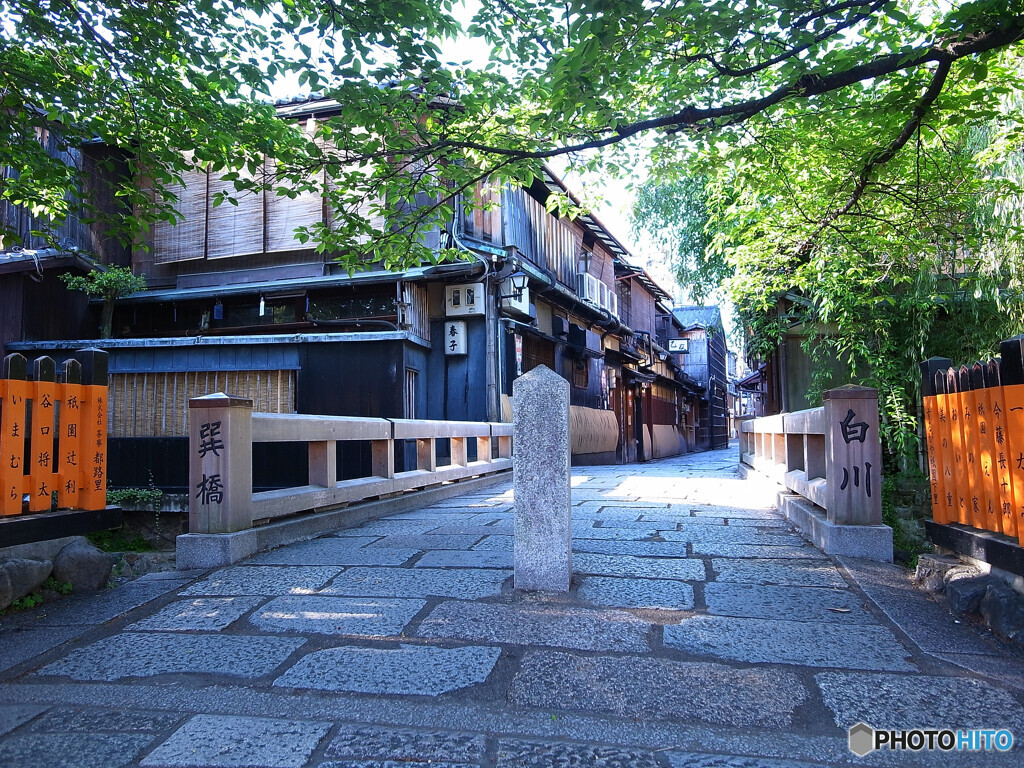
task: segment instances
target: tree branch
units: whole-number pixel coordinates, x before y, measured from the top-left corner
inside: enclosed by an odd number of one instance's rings
[[[872,155],[860,170],[853,190],[847,201],[841,208],[825,217],[814,231],[797,249],[797,254],[803,257],[807,256],[820,234],[835,221],[853,209],[862,197],[868,185],[871,173],[878,167],[890,161],[917,131],[930,108],[941,93],[949,74],[953,60],[940,61],[924,94],[915,107],[911,119],[906,122],[898,136],[884,149]]]
[[[687,107],[672,114],[629,123],[606,129],[611,134],[601,138],[544,150],[511,149],[472,141],[448,140],[448,146],[457,149],[468,149],[494,155],[524,159],[547,159],[571,153],[607,147],[648,131],[667,128],[679,130],[705,127],[723,118],[732,118],[731,123],[742,122],[788,99],[819,96],[862,82],[933,63],[943,65],[947,72],[952,62],[965,57],[1009,46],[1024,39],[1024,16],[1011,17],[1004,25],[988,29],[972,31],[955,38],[940,40],[928,45],[881,56],[841,71],[824,74],[808,73],[762,97],[709,108]]]

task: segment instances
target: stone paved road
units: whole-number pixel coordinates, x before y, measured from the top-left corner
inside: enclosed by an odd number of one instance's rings
[[[798,768],[826,765],[1024,765],[1020,748],[1008,753],[941,754],[876,752],[860,760],[847,750],[846,729],[858,721],[896,728],[1008,728],[1024,743],[1024,664],[1008,650],[952,619],[892,566],[828,558],[802,541],[772,509],[770,488],[736,478],[733,450],[623,467],[578,468],[573,477],[574,580],[569,595],[518,594],[511,591],[511,489],[502,485],[253,557],[234,567],[208,572],[151,575],[99,596],[75,598],[40,612],[8,616],[0,626],[0,766],[7,768],[228,767],[281,768],[521,767]]]

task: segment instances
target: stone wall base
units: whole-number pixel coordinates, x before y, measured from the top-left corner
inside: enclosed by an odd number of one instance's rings
[[[842,555],[885,562],[893,562],[893,530],[885,525],[841,525],[832,523],[827,520],[825,511],[798,495],[780,491],[777,496],[777,509],[798,528],[805,538],[827,554]]]
[[[404,494],[391,498],[354,504],[348,507],[286,518],[272,523],[236,533],[214,534],[184,534],[176,538],[176,566],[178,570],[206,569],[230,565],[254,554],[296,542],[314,538],[328,532],[382,517],[424,507],[453,496],[467,494],[511,479],[511,472],[500,472]]]

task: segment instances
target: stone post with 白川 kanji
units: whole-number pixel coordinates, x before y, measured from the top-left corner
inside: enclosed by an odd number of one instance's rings
[[[881,449],[879,433],[878,393],[875,389],[848,385],[827,391],[824,395],[826,423],[826,473],[828,493],[827,516],[829,522],[841,525],[878,525],[882,524],[881,503]]]

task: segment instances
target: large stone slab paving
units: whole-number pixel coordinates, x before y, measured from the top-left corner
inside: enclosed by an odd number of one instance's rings
[[[313,594],[322,588],[333,578],[342,572],[342,568],[325,566],[258,566],[242,565],[218,570],[180,593],[184,596],[259,595],[272,596],[294,594]]]
[[[513,565],[511,546],[506,548],[491,550],[486,549],[466,551],[438,551],[425,553],[414,565],[418,568],[486,568],[511,569]]]
[[[254,765],[263,768],[303,768],[330,728],[331,723],[215,715],[196,715],[141,761],[140,765],[164,768],[247,768]]]
[[[914,729],[918,728],[963,729],[979,728],[1008,729],[1017,737],[1024,732],[1024,711],[1014,697],[1001,688],[979,680],[918,675],[914,676],[883,674],[853,674],[842,672],[823,672],[814,676],[826,705],[831,711],[836,725],[844,729],[858,722],[864,722],[876,728]]]
[[[428,519],[415,520],[399,519],[389,517],[371,521],[348,528],[341,529],[328,534],[323,538],[340,538],[354,543],[358,542],[360,546],[370,543],[380,537],[388,535],[421,533],[435,528],[444,523]]]
[[[139,755],[154,739],[152,734],[42,733],[25,733],[10,736],[0,741],[0,765],[16,768],[119,768],[133,764]]]
[[[598,651],[645,652],[649,650],[647,636],[651,625],[626,612],[610,610],[588,610],[566,605],[504,605],[469,603],[450,601],[437,606],[420,625],[416,633],[420,637],[518,645],[538,645]]]
[[[705,555],[717,557],[740,558],[814,559],[826,560],[827,556],[819,550],[808,544],[793,545],[777,544],[735,544],[721,541],[695,540],[692,545],[694,555]]]
[[[339,647],[311,653],[301,659],[273,683],[278,687],[366,693],[435,696],[485,681],[496,663],[501,651],[497,647],[471,646],[447,649],[434,646],[402,645],[394,648]]]
[[[328,758],[339,758],[401,761],[401,765],[408,765],[412,762],[435,765],[440,762],[455,764],[478,763],[484,759],[486,750],[486,738],[480,734],[384,727],[368,725],[350,725],[344,724],[339,727],[325,753]]]
[[[507,551],[510,555],[513,551],[513,537],[510,535],[489,535],[479,541],[472,549],[472,551]]]
[[[574,491],[573,508],[573,515],[584,514],[599,517],[621,517],[625,519],[637,520],[643,514],[663,514],[668,512],[668,506],[664,503],[649,503],[638,501],[633,502],[613,501],[597,501],[589,500],[577,501]]]
[[[172,673],[197,674],[216,674],[246,678],[257,678],[269,674],[307,641],[299,638],[253,637],[242,636],[135,633],[121,633],[101,640],[86,647],[74,650],[64,657],[43,667],[35,674],[63,676],[78,680],[112,681],[130,678],[140,678]]]
[[[23,630],[12,630],[0,632],[0,648],[4,649],[0,655],[0,673],[18,665],[52,649],[88,630],[90,626],[57,626]]]
[[[29,705],[4,705],[0,707],[0,737],[27,722],[45,711],[45,707]]]
[[[511,518],[491,525],[468,524],[462,525],[447,525],[424,532],[428,536],[471,536],[477,539],[483,536],[498,534],[512,535],[513,527]]]
[[[183,716],[177,713],[140,711],[108,708],[98,709],[54,708],[33,722],[26,730],[30,732],[68,733],[95,733],[100,732],[123,733],[158,733],[166,731],[182,720]]]
[[[574,554],[574,571],[579,574],[644,578],[658,578],[691,581],[703,581],[706,577],[706,569],[703,561],[698,559],[639,557],[624,555],[606,555],[590,553]]]
[[[725,524],[731,527],[755,527],[760,528],[769,533],[773,533],[777,530],[792,531],[792,525],[787,520],[783,519],[760,518],[756,519],[744,518],[733,518],[727,519],[703,516],[692,519],[698,524],[716,525]]]
[[[496,768],[551,768],[555,766],[575,766],[591,768],[660,768],[653,752],[639,749],[560,742],[542,742],[502,739],[498,743]]]
[[[454,763],[447,761],[414,761],[343,759],[319,763],[318,768],[472,768],[468,763]]]
[[[690,585],[680,581],[660,579],[622,578],[597,576],[584,576],[578,589],[578,597],[593,604],[611,607],[674,610],[691,610],[694,606],[694,592]]]
[[[364,545],[380,540],[376,537],[325,537],[296,543],[268,552],[259,554],[246,560],[246,565],[291,565],[324,566],[401,565],[420,552],[419,548],[384,548],[368,549]]]
[[[589,521],[573,524],[573,535],[574,543],[584,539],[597,539],[613,541],[639,541],[653,538],[658,532],[654,526],[650,526],[640,529],[636,529],[617,527],[598,527]]]
[[[645,537],[652,536],[656,533],[662,535],[669,531],[675,532],[677,526],[677,522],[654,521],[626,519],[615,517],[606,519],[599,516],[595,518],[585,518],[587,522],[595,522],[599,524],[598,530],[613,530],[618,529],[643,532]]]
[[[609,555],[623,555],[641,557],[683,558],[688,556],[688,548],[686,543],[680,542],[636,541],[615,541],[592,539],[580,539],[573,542],[574,552],[586,552]]]
[[[466,571],[423,568],[407,569],[383,568],[352,568],[337,578],[329,588],[323,590],[320,594],[331,595],[397,597],[456,597],[470,599],[499,595],[504,581],[511,575],[510,571],[477,569]]]
[[[677,625],[664,627],[664,644],[690,653],[749,663],[793,664],[802,666],[891,671],[916,671],[916,666],[907,660],[908,652],[888,629],[878,626],[849,625],[711,616],[696,616]]]
[[[1024,663],[1016,658],[1005,655],[1000,655],[997,651],[993,650],[992,654],[966,653],[932,654],[937,658],[949,663],[1012,687],[1020,691],[1024,691]]]
[[[659,534],[667,541],[693,541],[695,550],[703,550],[703,544],[726,545],[749,545],[778,546],[783,545],[802,548],[806,545],[800,536],[785,529],[772,529],[773,533],[767,533],[754,526],[689,524],[681,526],[680,531],[663,531]]]
[[[421,551],[426,550],[467,550],[486,534],[472,535],[437,535],[430,533],[410,535],[393,535],[382,538],[367,547],[368,550],[374,550],[392,548]]]
[[[286,596],[273,599],[250,617],[249,622],[263,631],[274,632],[382,637],[396,636],[425,605],[425,601],[412,599],[366,597],[358,598],[318,596]]]
[[[874,617],[865,609],[861,598],[848,590],[816,587],[788,587],[722,582],[710,582],[705,585],[705,601],[709,614],[725,616],[771,619],[780,618],[793,621],[832,622],[839,624],[876,624]]]
[[[679,505],[671,504],[669,509],[684,508],[696,518],[709,518],[740,519],[774,521],[779,521],[783,519],[781,515],[772,509],[760,509],[740,507],[706,506],[702,507],[694,506],[692,502]]]
[[[935,654],[957,653],[966,654],[992,654],[994,649],[982,641],[974,629],[961,623],[949,612],[913,585],[907,572],[895,565],[844,557],[840,559],[841,564],[874,603],[924,651]]]
[[[507,531],[510,536],[513,528],[513,520],[511,512],[497,512],[483,512],[471,516],[465,520],[466,525],[493,527],[501,531]]]
[[[670,768],[822,768],[820,763],[811,763],[780,759],[759,757],[675,752],[666,754]]]
[[[848,586],[836,567],[826,560],[796,559],[732,559],[714,558],[712,562],[712,570],[716,572],[716,582],[734,582],[776,585],[811,586],[844,588]]]
[[[178,600],[166,606],[156,613],[127,627],[126,631],[203,631],[212,632],[224,629],[243,615],[263,602],[264,598],[252,596],[239,597],[199,598]]]
[[[175,578],[142,578],[120,585],[117,589],[97,594],[74,595],[70,599],[42,606],[21,620],[22,626],[41,627],[56,627],[67,626],[78,627],[80,632],[87,625],[99,625],[119,617],[147,603],[179,588],[190,581],[190,577],[174,574]]]
[[[629,718],[695,722],[734,726],[786,727],[792,723],[794,710],[808,699],[808,693],[794,673],[775,669],[737,669],[723,664],[683,662],[647,657],[621,656],[582,656],[561,652],[538,651],[526,654],[511,684],[508,697],[513,704],[547,709],[598,712]]]

